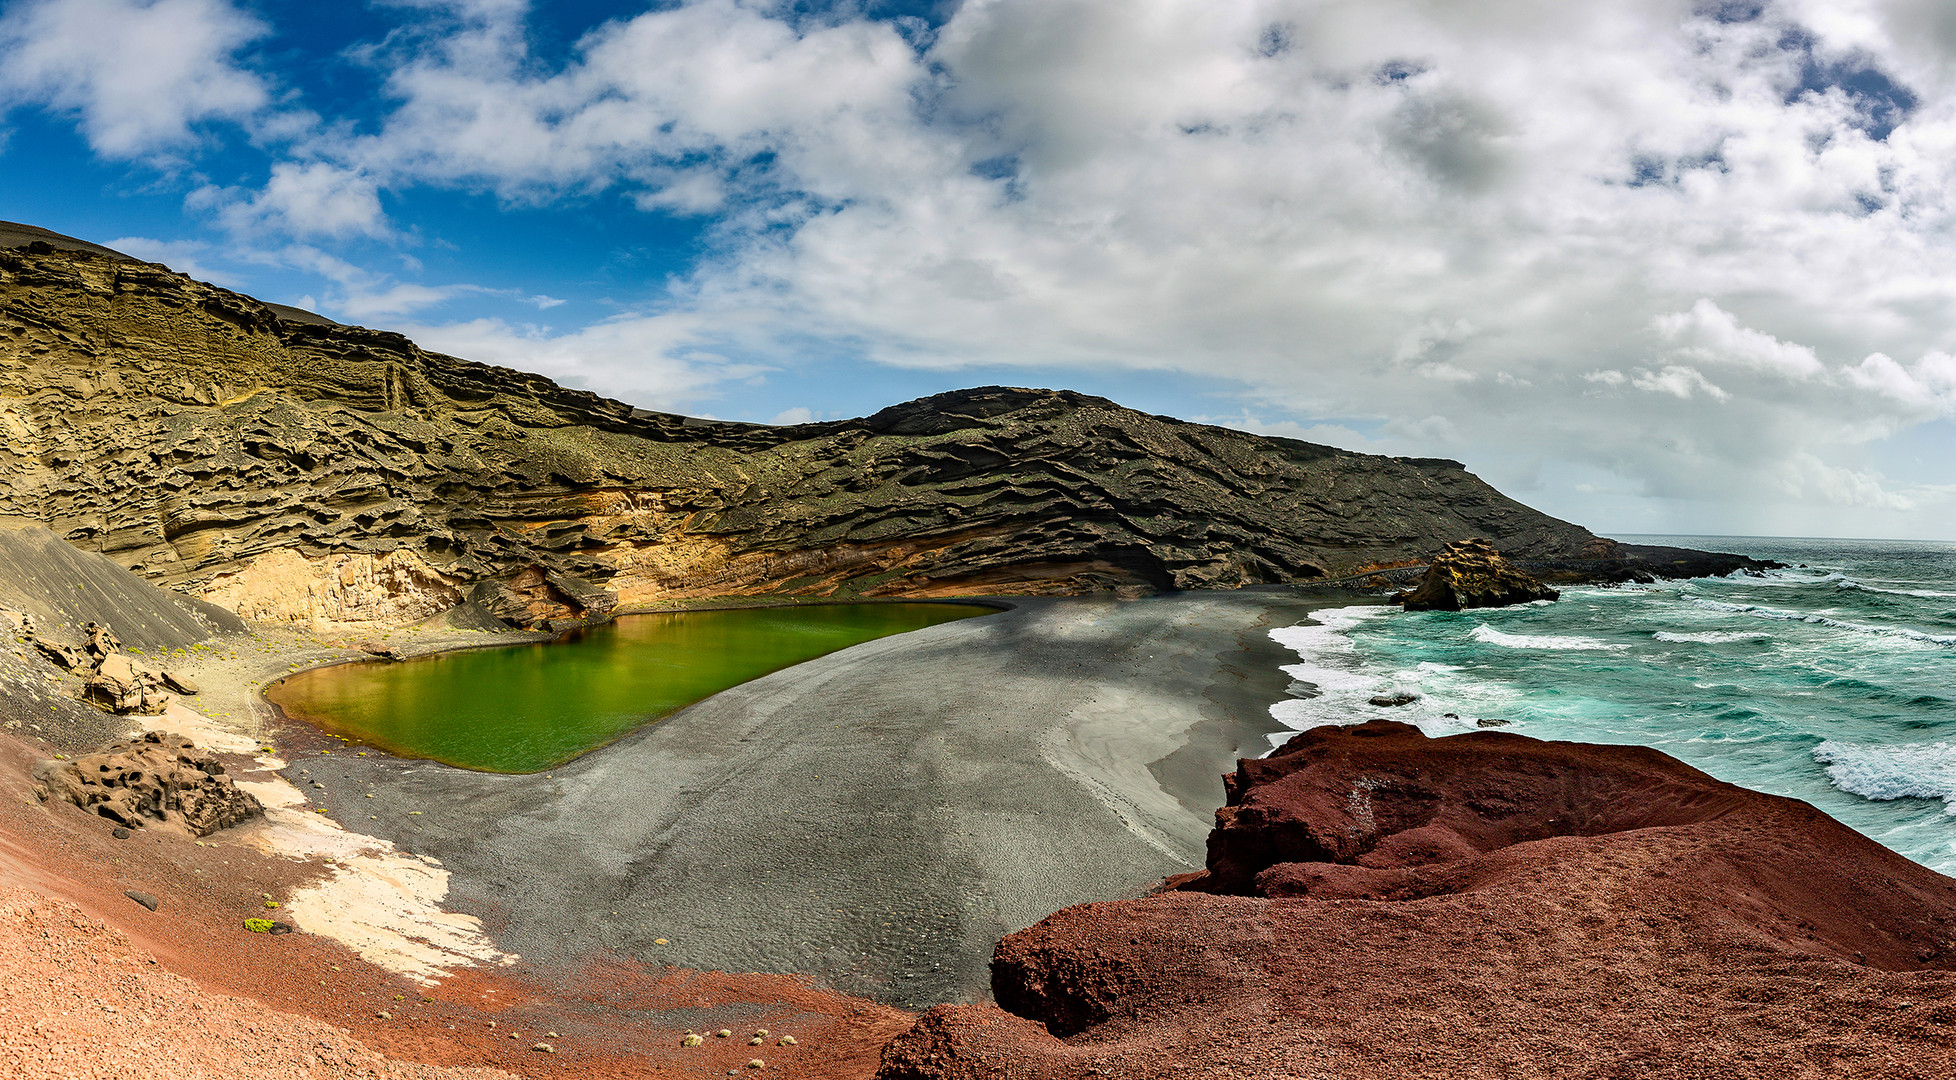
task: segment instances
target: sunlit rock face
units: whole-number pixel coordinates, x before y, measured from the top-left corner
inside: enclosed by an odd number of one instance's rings
[[[1417,588],[1394,597],[1409,611],[1439,610],[1456,611],[1470,608],[1506,606],[1560,598],[1558,592],[1511,565],[1488,539],[1471,539],[1448,544],[1433,560]]]

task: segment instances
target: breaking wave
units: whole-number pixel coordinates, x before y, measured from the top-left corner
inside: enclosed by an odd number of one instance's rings
[[[1508,648],[1554,650],[1596,650],[1615,651],[1627,649],[1629,645],[1608,643],[1598,639],[1578,636],[1534,636],[1503,633],[1483,624],[1475,627],[1469,636],[1476,641]]]

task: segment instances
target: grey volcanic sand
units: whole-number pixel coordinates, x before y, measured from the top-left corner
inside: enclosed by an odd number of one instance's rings
[[[1242,755],[1268,751],[1269,704],[1283,697],[1285,652],[1264,635],[1269,626],[1295,624],[1326,602],[1282,590],[1174,594],[1126,602],[1105,598],[1023,598],[1013,610],[868,642],[728,690],[545,775],[495,776],[384,756],[300,755],[288,772],[347,825],[439,860],[453,874],[448,907],[480,916],[499,945],[547,967],[609,952],[696,969],[805,973],[832,987],[908,1006],[989,998],[988,962],[997,939],[1070,904],[1137,895],[1165,876],[1201,867],[1224,772]]]

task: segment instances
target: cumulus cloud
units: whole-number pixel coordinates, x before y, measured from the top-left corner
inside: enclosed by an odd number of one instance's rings
[[[388,237],[392,232],[381,205],[377,181],[356,171],[322,162],[287,162],[274,163],[265,186],[253,193],[205,187],[191,194],[190,206],[214,209],[220,222],[233,233],[243,235],[260,234],[269,229],[285,235],[302,238]]]
[[[37,104],[76,115],[93,149],[107,157],[130,158],[179,148],[195,139],[195,126],[205,121],[246,119],[271,102],[267,81],[238,63],[236,53],[268,32],[267,25],[224,0],[24,0],[9,7],[0,19],[0,106]]]
[[[1676,356],[1710,364],[1732,364],[1794,380],[1807,380],[1824,374],[1824,367],[1811,348],[1777,339],[1739,323],[1738,319],[1707,298],[1702,298],[1687,312],[1660,314],[1654,321],[1654,327],[1665,340],[1677,343]]]

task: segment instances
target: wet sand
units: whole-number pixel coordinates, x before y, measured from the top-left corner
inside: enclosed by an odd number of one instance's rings
[[[317,754],[326,741],[298,730],[274,731],[293,750],[288,774],[345,825],[438,860],[451,874],[447,908],[479,916],[498,946],[535,965],[574,967],[592,956],[614,955],[702,970],[805,973],[833,988],[907,1006],[987,998],[991,949],[999,938],[1070,904],[1140,894],[1165,876],[1200,867],[1223,772],[1240,756],[1268,750],[1268,705],[1284,696],[1286,652],[1265,636],[1268,627],[1293,624],[1327,602],[1282,589],[1147,597],[1018,599],[1012,610],[866,643],[726,691],[547,774],[502,777],[378,755]]]

